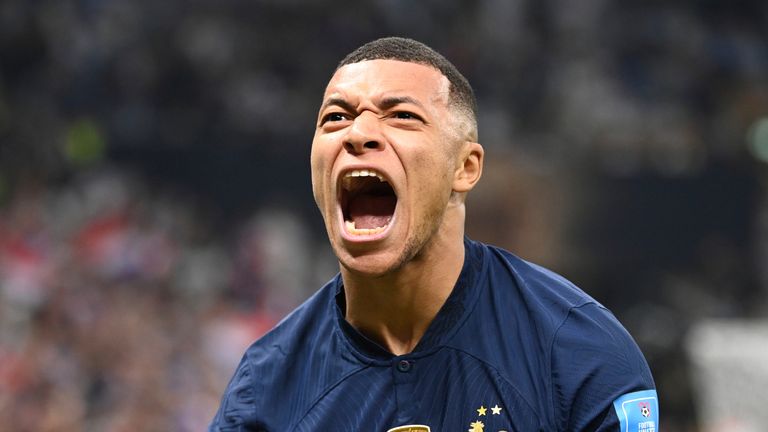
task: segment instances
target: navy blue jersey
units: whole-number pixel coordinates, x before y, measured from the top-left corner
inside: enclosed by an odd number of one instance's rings
[[[465,261],[456,286],[413,352],[397,357],[352,328],[344,319],[344,296],[341,276],[336,277],[247,350],[224,395],[209,431],[323,432],[328,431],[468,431],[472,432],[523,431],[620,431],[628,421],[633,423],[627,430],[656,431],[655,421],[643,421],[657,418],[654,383],[644,357],[628,333],[609,311],[562,277],[498,248],[467,240]]]

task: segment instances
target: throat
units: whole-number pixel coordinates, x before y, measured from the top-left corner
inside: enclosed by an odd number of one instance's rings
[[[421,341],[452,290],[449,280],[443,288],[441,277],[428,277],[428,281],[420,281],[401,273],[372,278],[351,273],[342,268],[342,277],[344,281],[345,309],[345,318],[353,327],[368,338],[395,355],[401,355],[413,352]],[[431,285],[436,282],[442,285]]]
[[[362,334],[382,347],[394,355],[403,355],[413,352],[426,332],[430,322],[415,322],[395,320],[395,321],[380,317],[378,320],[370,320],[374,314],[370,314],[366,319],[347,313],[347,321]]]

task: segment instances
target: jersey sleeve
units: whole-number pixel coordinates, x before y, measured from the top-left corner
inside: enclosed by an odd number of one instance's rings
[[[209,427],[208,432],[234,432],[267,430],[254,419],[255,411],[254,404],[256,397],[253,379],[253,372],[246,354],[239,364],[222,397],[219,409]]]
[[[644,391],[653,391],[655,398],[655,387],[650,370],[639,348],[628,333],[608,310],[595,303],[589,303],[572,309],[554,336],[551,354],[552,403],[555,420],[560,431],[624,431],[625,420],[620,417],[615,404],[625,396]],[[638,430],[636,425],[629,430]],[[655,418],[658,419],[658,413],[654,411]],[[658,410],[658,402],[653,409]]]

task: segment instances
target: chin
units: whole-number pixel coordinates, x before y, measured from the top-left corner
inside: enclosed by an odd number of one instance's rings
[[[360,276],[374,278],[385,276],[403,269],[408,263],[419,259],[424,249],[435,236],[435,232],[439,226],[439,223],[430,230],[425,227],[419,231],[430,235],[416,236],[410,236],[401,231],[397,225],[390,227],[385,237],[376,241],[364,242],[349,241],[343,233],[337,232],[330,227],[329,234],[334,252],[341,266],[350,273]]]
[[[377,252],[370,251],[359,255],[354,255],[345,249],[343,250],[336,250],[336,254],[341,266],[348,272],[355,275],[370,278],[376,278],[385,276],[400,269],[404,263],[401,253],[387,252],[383,251]]]

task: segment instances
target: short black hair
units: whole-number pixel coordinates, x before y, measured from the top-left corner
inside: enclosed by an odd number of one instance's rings
[[[442,55],[428,46],[412,39],[399,37],[386,37],[369,42],[358,48],[346,56],[338,65],[336,70],[347,65],[369,60],[395,60],[420,64],[430,66],[440,71],[450,81],[450,101],[458,106],[472,116],[472,121],[476,123],[477,111],[476,99],[472,88],[468,81],[458,70],[455,66]]]

